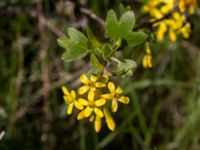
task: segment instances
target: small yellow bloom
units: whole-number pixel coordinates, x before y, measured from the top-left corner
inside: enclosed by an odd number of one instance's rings
[[[80,81],[84,84],[83,86],[79,88],[78,93],[81,95],[87,92],[88,91],[94,91],[98,88],[101,88],[106,86],[105,83],[100,82],[96,81],[99,79],[95,76],[93,75],[91,75],[89,80],[88,78],[84,73],[82,76],[81,74]]]
[[[67,105],[68,103],[67,114],[71,114],[73,110],[74,105],[77,109],[82,110],[83,109],[83,105],[80,104],[76,99],[76,93],[73,89],[70,93],[66,87],[62,86],[63,93],[65,94],[63,97],[66,103]]]
[[[94,91],[89,91],[88,96],[88,101],[82,98],[81,98],[78,100],[80,103],[81,104],[87,107],[84,110],[84,117],[86,117],[86,118],[90,116],[92,116],[93,113],[97,115],[98,117],[102,118],[104,115],[100,108],[102,106],[106,103],[106,100],[103,98],[99,98],[101,99],[94,100],[95,96],[95,95]]]
[[[129,98],[124,96],[121,96],[121,95],[123,91],[120,87],[117,87],[117,89],[115,89],[115,86],[113,82],[109,82],[108,84],[108,88],[110,92],[111,93],[105,94],[102,95],[103,98],[112,100],[111,108],[113,112],[116,112],[118,108],[118,104],[117,100],[118,101],[122,103],[127,104],[129,103]]]

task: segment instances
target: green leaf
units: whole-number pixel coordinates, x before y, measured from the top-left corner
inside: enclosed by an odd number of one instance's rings
[[[121,3],[120,2],[119,9],[120,14],[122,14],[130,10],[132,8],[130,6],[124,7],[125,6]]]
[[[67,36],[62,36],[57,39],[58,45],[65,49],[67,49],[67,44],[65,43],[68,43],[69,39],[68,40]]]
[[[58,39],[58,44],[63,48],[66,50],[62,56],[62,59],[68,62],[76,60],[81,58],[85,56],[90,51],[87,44],[88,43],[88,39],[86,38],[84,34],[73,28],[69,28],[68,31],[69,38],[65,36]]]
[[[89,40],[90,41],[92,46],[96,48],[100,47],[101,45],[101,44],[97,39],[92,32],[88,26],[87,31],[87,36]]]
[[[128,45],[129,46],[131,47],[136,46],[143,43],[146,39],[147,38],[147,34],[146,34],[142,32],[129,32],[131,33],[127,33],[125,38],[126,38]]]
[[[107,13],[106,20],[106,36],[110,37],[112,40],[117,41],[119,37],[119,32],[118,34],[120,26],[119,25],[116,14],[115,13],[113,10],[111,10]]]
[[[126,39],[126,35],[132,32],[133,26],[134,28],[135,21],[135,17],[133,11],[128,11],[123,14],[120,18],[118,22],[117,17],[114,11],[112,10],[110,10],[107,15],[106,20],[106,35],[113,40],[115,41],[113,42],[121,41],[121,39]]]
[[[135,23],[135,17],[133,11],[128,11],[122,15],[119,22],[120,22],[120,37],[124,39],[126,37],[126,33],[127,34],[132,31],[133,28]]]

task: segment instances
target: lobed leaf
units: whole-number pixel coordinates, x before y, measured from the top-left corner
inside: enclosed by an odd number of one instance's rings
[[[87,38],[84,34],[77,30],[73,28],[69,28],[68,31],[69,38],[66,36],[62,37],[58,39],[58,44],[63,48],[66,50],[62,56],[62,59],[68,62],[76,60],[81,58],[85,56],[90,51],[87,44],[88,43],[88,39]]]

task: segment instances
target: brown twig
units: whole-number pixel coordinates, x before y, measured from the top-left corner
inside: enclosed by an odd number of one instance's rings
[[[102,26],[105,28],[105,21],[99,17],[94,13],[90,10],[85,8],[80,8],[80,11],[84,14],[95,20]]]
[[[105,28],[105,21],[102,19],[89,9],[82,6],[77,3],[70,1],[66,1],[68,2],[63,3],[70,6],[71,8],[73,6],[81,12],[79,13],[81,13],[89,17],[97,22],[104,28]]]

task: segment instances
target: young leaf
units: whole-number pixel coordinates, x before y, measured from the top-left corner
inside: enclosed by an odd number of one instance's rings
[[[135,17],[133,11],[128,11],[122,15],[119,21],[120,25],[120,32],[121,30],[120,35],[120,37],[124,39],[125,36],[126,38],[126,34],[127,34],[132,31],[133,28],[135,23]]]
[[[111,10],[107,13],[106,20],[106,36],[111,38],[112,40],[117,41],[119,37],[119,27],[120,29],[116,14],[115,13],[113,10]]]
[[[117,71],[114,73],[117,75],[124,75],[122,76],[126,75],[131,76],[133,75],[133,72],[137,66],[136,62],[130,59],[126,59],[123,61],[117,60],[119,59],[114,58],[113,60],[117,62]]]
[[[76,60],[81,58],[85,56],[89,51],[87,43],[88,43],[88,39],[86,38],[84,34],[73,28],[69,28],[68,31],[69,38],[65,37],[62,37],[58,39],[58,44],[66,50],[62,56],[62,59],[68,62]]]
[[[101,46],[101,44],[97,39],[92,32],[88,26],[87,31],[87,36],[93,47],[97,48]]]

